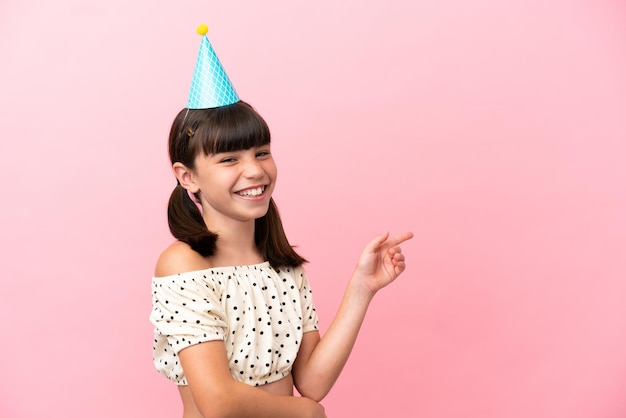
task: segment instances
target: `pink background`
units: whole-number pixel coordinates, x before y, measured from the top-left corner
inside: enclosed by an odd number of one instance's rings
[[[417,236],[404,247],[410,263],[402,279],[381,293],[372,306],[353,355],[337,386],[324,402],[330,417],[521,417],[616,418],[626,416],[626,5],[618,0],[346,1],[297,2],[64,0],[54,1],[3,0],[0,6],[0,156],[2,164],[2,279],[0,283],[0,417],[180,417],[180,404],[175,387],[155,372],[151,364],[150,280],[156,256],[170,241],[165,218],[166,201],[174,182],[167,162],[166,139],[171,120],[185,102],[199,41],[194,26],[208,22],[212,41],[241,97],[253,104],[270,123],[280,174],[276,196],[290,239],[311,262],[309,270],[322,323],[327,328],[362,245],[382,230],[413,230]]]

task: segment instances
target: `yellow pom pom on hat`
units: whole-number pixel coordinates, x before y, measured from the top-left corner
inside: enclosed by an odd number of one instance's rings
[[[233,86],[206,35],[208,32],[208,25],[202,24],[196,28],[197,33],[202,36],[201,43],[194,71],[187,104],[187,108],[192,109],[203,109],[220,107],[229,105],[238,102],[240,99]]]
[[[201,24],[197,27],[196,32],[200,35],[204,35],[208,33],[208,26],[205,24]]]

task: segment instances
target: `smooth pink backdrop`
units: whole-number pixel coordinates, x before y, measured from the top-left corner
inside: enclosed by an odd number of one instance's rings
[[[156,256],[170,241],[165,218],[166,201],[174,182],[167,163],[166,140],[171,119],[185,103],[199,40],[194,26],[205,21],[210,27],[210,37],[240,95],[264,114],[272,129],[280,176],[276,195],[290,239],[311,262],[309,269],[323,329],[328,326],[360,249],[369,238],[384,230],[413,230],[417,236],[404,247],[409,266],[402,279],[381,293],[373,304],[349,364],[325,404],[329,417],[521,417],[616,418],[626,416],[626,81],[626,5],[616,0],[355,1],[273,2],[4,0],[0,6],[0,156],[2,164],[2,279],[0,283],[0,417],[177,417],[181,410],[175,387],[155,372],[151,363],[150,280]]]

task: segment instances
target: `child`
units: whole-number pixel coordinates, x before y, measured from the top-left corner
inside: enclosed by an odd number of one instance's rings
[[[169,153],[177,184],[170,198],[168,216],[170,229],[176,240],[158,259],[152,284],[153,309],[150,318],[155,327],[154,362],[160,372],[178,385],[184,408],[184,417],[326,417],[324,409],[319,403],[333,386],[348,358],[369,304],[376,292],[397,278],[406,267],[399,245],[413,236],[410,232],[390,238],[387,232],[373,239],[363,250],[334,320],[321,339],[309,282],[303,268],[305,259],[296,253],[287,240],[272,196],[278,171],[271,155],[269,130],[265,122],[251,106],[240,100],[223,70],[207,38],[203,36],[188,104],[174,120],[169,136]],[[293,396],[294,385],[301,396]],[[207,27],[197,30],[204,36]]]

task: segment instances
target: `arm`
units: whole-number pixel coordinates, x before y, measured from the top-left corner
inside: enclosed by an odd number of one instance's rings
[[[222,341],[211,341],[187,347],[179,352],[179,357],[195,404],[204,417],[244,417],[293,418],[298,417],[309,418],[325,418],[324,408],[316,402],[303,397],[284,396],[274,395],[259,389],[234,380],[229,371],[225,347]]]
[[[346,363],[357,337],[368,307],[376,292],[396,279],[405,270],[405,263],[399,244],[411,238],[414,234],[406,233],[390,238],[387,232],[372,240],[363,251],[340,304],[338,311],[322,339],[317,332],[305,333],[293,370],[294,383],[300,394],[317,401],[323,399],[331,389]]]

